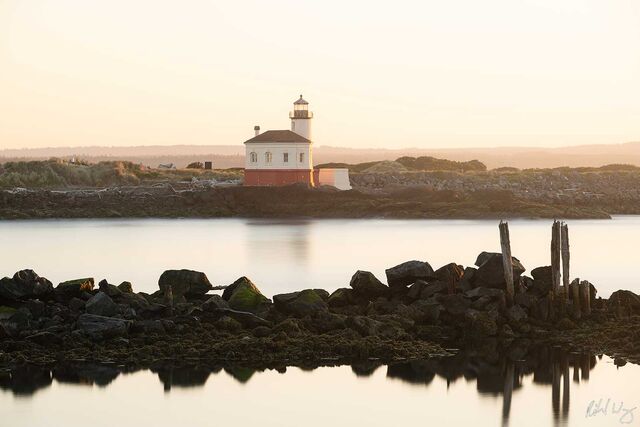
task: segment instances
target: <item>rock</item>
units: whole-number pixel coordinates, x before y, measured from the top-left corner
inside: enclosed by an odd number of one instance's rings
[[[201,309],[205,312],[211,311],[217,309],[225,309],[230,308],[228,302],[223,299],[220,295],[214,295],[207,300],[201,305]]]
[[[162,273],[159,279],[158,284],[160,289],[163,293],[167,293],[167,288],[171,288],[171,292],[173,296],[173,301],[178,302],[183,302],[186,297],[198,297],[203,295],[213,289],[213,287],[204,273],[191,270],[184,269],[180,270],[168,270]]]
[[[454,294],[452,295],[444,295],[439,297],[439,301],[447,312],[448,313],[454,316],[462,315],[470,306],[472,302],[459,294]]]
[[[131,283],[127,281],[125,281],[116,287],[122,292],[125,293],[133,293],[133,288]]]
[[[345,325],[349,328],[354,330],[364,337],[371,336],[379,336],[383,338],[390,339],[398,338],[404,331],[399,327],[387,322],[383,322],[362,316],[354,316],[352,317],[348,317],[345,321]]]
[[[544,266],[542,267],[538,267],[532,270],[531,272],[533,279],[533,281],[528,291],[533,293],[539,296],[547,296],[552,289],[553,284],[552,281],[552,273],[551,266]]]
[[[163,322],[160,320],[143,320],[139,321],[134,321],[131,326],[131,331],[139,333],[152,334],[164,335],[166,332]]]
[[[302,332],[297,319],[288,318],[281,322],[272,329],[276,333],[284,332],[288,337],[295,337],[301,334]]]
[[[521,306],[517,305],[513,305],[506,311],[506,315],[510,323],[519,323],[523,321],[527,318],[527,314],[525,310]]]
[[[111,298],[104,292],[100,291],[94,296],[86,302],[85,307],[86,312],[90,314],[109,317],[115,315],[117,311],[117,306]]]
[[[86,302],[81,299],[74,297],[69,300],[68,305],[69,309],[75,312],[78,312],[84,310]]]
[[[514,300],[515,304],[526,308],[530,310],[537,304],[538,300],[536,296],[528,292],[523,293],[519,293],[515,295]]]
[[[26,337],[25,339],[28,341],[34,342],[40,345],[46,346],[57,345],[61,343],[62,339],[57,335],[53,333],[44,331],[46,332],[39,332],[35,334]]]
[[[429,286],[429,283],[423,280],[417,280],[416,282],[409,286],[409,288],[406,295],[409,300],[415,300],[419,299],[422,292],[425,288]]]
[[[417,300],[408,306],[404,312],[396,312],[411,319],[418,324],[422,325],[429,324],[436,324],[438,321],[443,307],[439,304],[434,302],[423,300]]]
[[[28,300],[25,304],[26,307],[31,313],[34,318],[38,318],[44,315],[46,307],[45,303],[37,299],[32,299],[34,300]]]
[[[216,321],[216,324],[220,329],[231,332],[237,332],[242,329],[242,324],[236,320],[228,316],[224,316]]]
[[[0,321],[3,320],[7,320],[17,311],[15,308],[6,306],[0,306]]]
[[[422,291],[420,295],[420,299],[429,299],[435,295],[444,293],[448,292],[448,284],[444,282],[439,281],[432,283],[425,287]]]
[[[63,282],[58,285],[54,290],[55,294],[63,298],[69,299],[73,297],[81,297],[84,292],[88,292],[93,290],[94,286],[94,278],[84,278],[82,279],[77,279]]]
[[[104,279],[98,283],[99,290],[107,295],[112,298],[120,296],[123,292],[114,285],[110,284]]]
[[[502,258],[502,254],[496,253],[491,253],[483,252],[478,257],[476,264],[478,268],[474,275],[474,281],[476,286],[481,286],[501,289],[505,289],[504,271]],[[525,269],[517,258],[512,257],[512,263],[514,276],[514,280],[517,280],[522,273],[524,273]]]
[[[76,323],[76,329],[94,338],[106,338],[117,337],[126,335],[132,322],[125,320],[90,314],[81,314]]]
[[[330,295],[329,292],[323,289],[314,289],[312,290],[326,302],[326,300],[327,302]]]
[[[7,334],[11,336],[15,337],[19,335],[24,331],[28,330],[31,326],[31,315],[29,311],[25,309],[14,310],[13,312],[9,311],[5,309],[2,317],[6,317],[6,320],[0,320],[0,323]]]
[[[270,300],[262,294],[251,280],[243,276],[227,287],[223,293],[222,298],[226,300],[231,308],[235,310],[244,311],[254,313],[264,310],[270,305]]]
[[[248,312],[234,310],[229,308],[220,308],[218,309],[212,309],[212,313],[222,317],[228,317],[233,319],[239,323],[243,326],[247,328],[254,328],[258,326],[266,326],[270,327],[273,325],[269,321],[252,313]]]
[[[640,296],[630,291],[626,290],[619,290],[612,293],[608,300],[608,305],[611,310],[615,310],[619,304],[621,306],[624,308],[630,308],[632,312],[640,312]]]
[[[474,299],[486,296],[492,299],[495,298],[502,298],[505,296],[505,292],[501,289],[478,287],[467,291],[464,293],[465,297]]]
[[[463,268],[455,263],[450,263],[444,266],[443,266],[434,272],[434,276],[436,279],[448,284],[452,283],[456,284],[462,279],[464,272]]]
[[[41,298],[46,297],[52,293],[53,289],[53,285],[45,278],[39,276],[32,270],[22,270],[15,273],[12,279],[6,278],[0,279],[0,298],[14,301],[33,298]]]
[[[264,326],[258,326],[252,330],[252,333],[255,337],[260,338],[265,337],[271,334],[271,328]]]
[[[308,289],[302,291],[284,294],[275,295],[273,298],[274,305],[280,312],[298,317],[303,317],[307,315],[316,315],[318,312],[327,311],[328,307],[326,302],[312,289]]]
[[[465,319],[470,322],[470,331],[472,336],[476,337],[489,336],[496,336],[498,331],[498,326],[496,322],[497,314],[496,312],[487,312],[470,309],[465,312]]]
[[[388,295],[389,288],[377,279],[371,272],[358,270],[352,277],[350,283],[351,288],[353,288],[355,298],[362,299],[369,301],[375,300],[376,298]]]
[[[354,303],[353,289],[343,288],[339,288],[332,293],[329,297],[327,301],[328,305],[333,308],[342,307],[350,305]]]
[[[575,323],[571,320],[567,318],[563,318],[557,322],[556,327],[557,329],[562,330],[571,330],[576,328],[577,327]]]
[[[512,329],[509,325],[510,324],[504,323],[506,324],[503,324],[500,330],[500,335],[505,338],[511,338],[515,337],[515,335]]]
[[[457,287],[460,291],[464,292],[473,288],[474,286],[474,279],[477,269],[472,267],[468,267],[464,269],[463,275],[459,282],[458,281]]]
[[[492,302],[492,298],[488,296],[483,296],[479,298],[474,300],[471,305],[471,308],[477,310],[483,310]]]
[[[387,281],[390,288],[401,288],[410,285],[418,280],[423,280],[427,281],[434,278],[434,272],[429,263],[415,260],[408,261],[386,270]]]
[[[345,330],[345,316],[340,315],[328,312],[329,311],[323,311],[317,313],[313,318],[307,317],[303,319],[303,323],[306,329],[317,334],[322,334],[338,330]]]

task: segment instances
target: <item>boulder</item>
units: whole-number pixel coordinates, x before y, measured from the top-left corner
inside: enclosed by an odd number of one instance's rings
[[[468,298],[475,299],[482,297],[488,297],[492,299],[495,298],[502,298],[505,296],[505,292],[501,289],[478,287],[467,291],[463,294]]]
[[[205,274],[206,273],[185,269],[179,270],[168,270],[162,273],[159,279],[158,284],[161,291],[166,294],[168,288],[171,288],[171,293],[175,302],[183,302],[186,297],[198,297],[203,295],[213,289],[213,287]]]
[[[31,328],[31,313],[27,310],[23,308],[18,310],[9,309],[8,307],[3,307],[0,311],[0,324],[8,335],[16,337],[22,332]]]
[[[125,281],[116,287],[122,292],[125,293],[133,293],[133,288],[131,283],[127,281]]]
[[[478,257],[476,264],[478,268],[474,275],[474,281],[476,286],[480,286],[493,288],[504,289],[505,285],[504,272],[502,257],[502,254],[498,253],[491,253],[483,252]],[[514,281],[517,281],[520,275],[524,273],[525,269],[517,258],[512,257],[512,261]]]
[[[99,282],[98,286],[99,290],[107,295],[112,298],[120,296],[122,292],[119,288],[114,285],[110,284],[104,279]]]
[[[612,293],[608,301],[608,305],[611,310],[615,310],[619,305],[624,308],[628,308],[635,313],[640,312],[640,296],[636,294],[631,291],[625,290],[619,290]]]
[[[497,312],[489,312],[479,311],[472,309],[470,309],[465,312],[465,319],[469,322],[470,332],[473,337],[492,336],[497,335],[498,330],[498,326],[496,321],[497,317]]]
[[[86,304],[84,300],[80,299],[81,298],[72,297],[69,301],[67,305],[70,310],[76,312],[80,312],[78,311],[84,310]]]
[[[463,268],[455,263],[450,263],[441,267],[434,272],[434,277],[439,280],[448,284],[452,283],[456,284],[462,279],[464,272]]]
[[[254,328],[258,326],[265,326],[270,327],[273,325],[269,321],[252,313],[248,312],[235,310],[228,308],[220,308],[218,309],[213,309],[212,313],[216,314],[222,318],[230,318],[237,322],[242,326],[246,328]]]
[[[39,318],[44,315],[46,308],[46,304],[43,302],[37,299],[32,299],[34,300],[28,300],[25,305],[25,306],[31,313],[33,317],[34,318]]]
[[[510,323],[519,323],[523,321],[527,318],[527,314],[525,310],[521,306],[517,305],[512,305],[506,312],[506,316]]]
[[[57,345],[62,342],[62,338],[56,334],[49,332],[45,331],[43,332],[39,332],[32,335],[26,336],[25,340],[37,343],[37,344],[45,346]]]
[[[126,335],[131,325],[131,321],[90,314],[83,314],[78,317],[76,324],[76,329],[94,338],[108,338],[122,336]]]
[[[298,317],[303,317],[307,315],[314,315],[320,312],[327,311],[328,307],[326,302],[317,294],[315,290],[309,289],[302,291],[284,294],[275,295],[273,298],[274,305],[280,312]]]
[[[139,333],[152,334],[164,335],[166,332],[163,322],[160,320],[143,320],[139,321],[134,321],[131,326],[131,331]]]
[[[371,272],[358,270],[352,277],[350,283],[351,288],[354,290],[354,296],[359,299],[364,299],[370,301],[374,300],[379,297],[384,296],[388,294],[389,288],[377,279]]]
[[[401,310],[397,310],[396,313],[404,317],[408,317],[418,324],[435,324],[438,322],[440,314],[442,310],[442,306],[434,301],[418,300]]]
[[[474,279],[477,269],[472,267],[468,267],[464,269],[463,275],[457,285],[457,289],[463,292],[473,288],[474,286]]]
[[[94,287],[94,278],[82,278],[63,282],[58,285],[54,290],[55,294],[63,298],[69,299],[73,297],[82,297],[83,293],[92,291]]]
[[[533,269],[531,272],[533,279],[529,287],[528,291],[536,295],[541,296],[546,296],[552,289],[553,284],[552,281],[552,273],[551,266],[543,266]]]
[[[436,281],[423,288],[419,298],[422,299],[428,299],[436,295],[441,294],[447,293],[449,288],[448,284],[440,281]]]
[[[256,313],[265,309],[270,305],[270,300],[263,295],[251,280],[243,276],[227,287],[223,293],[222,298],[227,301],[232,309],[247,312]]]
[[[388,284],[390,288],[400,288],[405,287],[414,283],[418,280],[423,280],[427,281],[434,278],[434,272],[429,263],[415,260],[411,260],[400,264],[389,269],[385,270]]]
[[[343,288],[339,288],[332,293],[329,297],[327,301],[328,305],[333,308],[342,307],[350,305],[354,303],[353,289]]]
[[[345,319],[345,325],[349,328],[354,330],[364,337],[371,336],[378,336],[389,339],[394,339],[403,333],[401,328],[388,322],[383,322],[362,316],[353,316]]]
[[[0,279],[0,298],[11,300],[18,300],[36,298],[42,298],[51,294],[53,290],[53,286],[50,281],[45,278],[39,276],[32,270],[22,270],[15,273],[12,279],[6,278]]]
[[[446,311],[448,313],[454,316],[458,316],[463,314],[469,308],[471,304],[470,300],[466,298],[459,294],[454,294],[452,295],[444,295],[439,297],[439,301],[442,305]]]
[[[86,302],[85,307],[86,312],[90,314],[109,317],[115,315],[117,311],[117,304],[104,292],[100,291],[94,296]]]
[[[213,295],[201,305],[201,309],[205,312],[211,311],[217,309],[223,309],[230,308],[228,302],[223,299],[220,295]]]

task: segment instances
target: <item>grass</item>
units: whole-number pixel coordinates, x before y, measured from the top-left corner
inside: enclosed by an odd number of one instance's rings
[[[120,185],[136,185],[161,181],[191,180],[191,178],[225,180],[241,178],[241,171],[235,170],[227,170],[223,171],[191,169],[177,170],[167,170],[153,169],[126,161],[108,161],[91,164],[83,162],[72,162],[56,159],[44,161],[31,161],[9,162],[0,165],[0,188],[14,188],[18,187],[31,188],[104,187]]]

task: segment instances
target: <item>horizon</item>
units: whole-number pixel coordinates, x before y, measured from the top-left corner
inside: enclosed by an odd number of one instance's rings
[[[5,95],[0,101],[4,118],[0,131],[0,149],[97,146],[240,145],[251,136],[254,124],[266,129],[288,129],[288,112],[299,93],[303,93],[315,115],[314,138],[316,145],[365,149],[474,149],[494,147],[554,147],[608,144],[640,140],[640,58],[636,42],[640,37],[640,5],[619,0],[603,4],[595,0],[562,2],[492,0],[479,5],[470,0],[457,0],[452,3],[403,1],[389,7],[368,4],[366,17],[358,4],[326,2],[319,8],[283,0],[265,5],[255,0],[236,4],[200,2],[183,5],[142,1],[133,5],[119,1],[96,5],[74,0],[28,3],[11,0],[0,5],[0,89]]]

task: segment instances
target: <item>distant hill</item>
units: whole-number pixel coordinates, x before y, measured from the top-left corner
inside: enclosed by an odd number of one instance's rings
[[[552,148],[518,147],[416,149],[418,148],[392,149],[361,149],[325,146],[314,146],[314,160],[316,164],[331,163],[341,163],[354,164],[387,160],[395,160],[402,157],[416,157],[427,156],[461,162],[477,160],[490,169],[501,167],[531,168],[578,167],[597,167],[609,164],[629,164],[640,166],[640,141],[620,144],[585,145],[580,146]],[[93,162],[116,160],[124,160],[155,167],[160,163],[173,163],[182,168],[191,162],[208,160],[213,161],[216,168],[242,167],[244,163],[244,146],[239,145],[206,145],[146,146],[122,147],[73,147],[26,149],[10,149],[0,150],[0,163],[11,160],[41,160],[53,157],[77,157]]]

